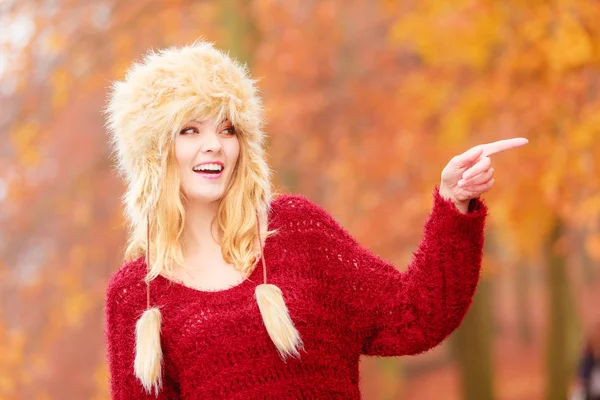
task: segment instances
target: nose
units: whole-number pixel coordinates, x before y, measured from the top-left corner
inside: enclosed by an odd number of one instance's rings
[[[215,132],[207,132],[204,136],[201,147],[201,151],[205,153],[211,152],[215,153],[219,153],[221,151],[222,147],[221,143],[218,136]]]

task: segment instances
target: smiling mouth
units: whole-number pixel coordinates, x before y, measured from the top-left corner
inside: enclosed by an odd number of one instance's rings
[[[192,170],[197,174],[204,178],[209,179],[219,179],[223,175],[224,167],[221,163],[203,163],[205,164],[196,165]]]
[[[198,165],[193,168],[193,171],[197,173],[203,174],[214,175],[218,175],[222,173],[224,169],[223,165],[217,164],[204,164],[202,165]]]

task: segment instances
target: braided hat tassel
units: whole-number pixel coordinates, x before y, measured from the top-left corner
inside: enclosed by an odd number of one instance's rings
[[[303,348],[303,343],[300,336],[291,319],[288,310],[284,301],[281,289],[275,285],[267,283],[266,267],[262,245],[260,238],[260,224],[257,212],[257,225],[263,269],[263,273],[264,283],[257,286],[255,290],[255,295],[264,324],[271,339],[283,360],[290,356],[300,357],[299,350]]]
[[[150,307],[150,282],[147,280],[147,308],[137,322],[136,327],[135,357],[134,366],[134,370],[135,374],[148,394],[151,394],[153,388],[157,396],[162,386],[161,374],[163,357],[160,338],[161,330],[161,313],[158,307]],[[150,222],[148,216],[147,225],[147,235],[146,258],[147,268],[150,269]]]

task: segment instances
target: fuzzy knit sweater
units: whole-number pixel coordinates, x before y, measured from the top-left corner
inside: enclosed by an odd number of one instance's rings
[[[419,354],[439,344],[459,325],[470,305],[479,278],[484,237],[484,225],[487,209],[481,200],[473,200],[468,214],[461,214],[452,203],[442,198],[436,188],[433,194],[433,208],[424,226],[423,238],[408,268],[402,272],[361,245],[321,207],[300,195],[282,195],[272,201],[268,227],[279,232],[266,240],[264,250],[269,282],[280,287],[292,319],[305,344],[300,357],[282,361],[263,324],[254,295],[254,288],[262,282],[262,269],[259,264],[247,279],[240,284],[221,291],[200,291],[160,276],[151,282],[152,304],[160,306],[162,312],[163,386],[158,399],[360,399],[359,380],[359,355],[396,356]],[[135,324],[146,306],[145,273],[147,268],[143,258],[124,264],[110,279],[106,296],[106,335],[112,400],[151,399],[157,397],[146,394],[133,372]]]

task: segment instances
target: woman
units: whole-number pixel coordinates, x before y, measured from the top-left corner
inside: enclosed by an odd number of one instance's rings
[[[580,358],[577,374],[571,388],[571,399],[592,400],[600,400],[600,322],[594,325],[587,340]]]
[[[453,159],[443,171],[441,185],[433,190],[433,210],[426,223],[424,237],[407,272],[401,272],[357,243],[325,210],[301,195],[273,195],[264,153],[261,102],[246,69],[208,43],[201,43],[151,54],[130,69],[123,82],[115,83],[107,110],[109,126],[119,168],[127,184],[125,202],[130,231],[125,264],[110,278],[106,298],[106,329],[112,399],[249,399],[360,398],[358,367],[360,354],[391,356],[421,353],[437,345],[459,325],[471,302],[479,278],[486,207],[478,197],[493,185],[489,154],[527,143],[526,139],[515,139],[478,146]]]

